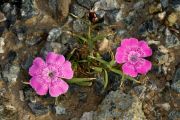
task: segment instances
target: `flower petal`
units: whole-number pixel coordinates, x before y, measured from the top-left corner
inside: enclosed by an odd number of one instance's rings
[[[40,75],[41,74],[43,69],[46,65],[43,59],[39,57],[38,57],[34,59],[33,64],[29,69],[29,74],[32,76]]]
[[[136,71],[133,65],[129,63],[125,63],[125,65],[124,63],[122,67],[123,73],[126,73],[124,74],[128,75],[132,77],[136,77],[138,73]]]
[[[44,81],[46,80],[44,80],[39,76],[35,76],[30,79],[30,84],[34,90],[35,90],[38,95],[43,95],[47,94],[48,90],[48,84]]]
[[[58,67],[62,65],[65,61],[65,59],[63,55],[61,55],[51,52],[49,52],[46,57],[46,63],[49,64],[53,64],[58,65]]]
[[[152,55],[152,49],[148,46],[147,42],[144,41],[140,41],[139,43],[139,47],[140,47],[143,54],[142,53],[141,57],[147,57]]]
[[[121,42],[121,46],[128,47],[126,48],[131,47],[137,47],[138,45],[138,39],[134,38],[129,38],[127,39],[123,39]]]
[[[116,51],[115,57],[115,61],[120,64],[126,62],[128,57],[126,50],[126,48],[121,46],[122,47],[118,47]]]
[[[152,63],[149,61],[142,58],[141,58],[135,66],[135,68],[138,73],[145,74],[152,68]]]
[[[65,61],[63,65],[61,65],[63,66],[59,68],[59,75],[61,78],[70,79],[72,78],[74,73],[71,66],[71,62],[67,61]]]
[[[52,97],[56,97],[67,92],[69,87],[69,86],[66,82],[61,79],[56,79],[58,80],[54,79],[49,87],[49,93]]]

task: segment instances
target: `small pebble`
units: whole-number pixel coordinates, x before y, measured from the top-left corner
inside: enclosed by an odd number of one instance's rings
[[[168,16],[168,20],[167,18],[168,22],[169,27],[170,26],[173,26],[176,22],[177,21],[177,17],[176,13],[172,13]]]

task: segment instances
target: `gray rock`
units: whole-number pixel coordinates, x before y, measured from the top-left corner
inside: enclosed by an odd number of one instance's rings
[[[83,21],[79,19],[78,19],[74,21],[73,24],[73,30],[76,32],[86,32],[88,28],[87,24]]]
[[[91,9],[93,7],[94,3],[98,1],[99,0],[77,0],[78,4],[79,4],[84,7],[88,9]]]
[[[21,10],[21,16],[24,18],[29,18],[37,14],[37,13],[34,7],[34,0],[22,0],[22,6],[20,12]]]
[[[122,15],[122,11],[120,10],[112,10],[114,11],[110,11],[106,12],[105,17],[105,23],[108,24],[113,24],[113,23],[121,21],[123,19]]]
[[[60,106],[55,106],[55,111],[57,115],[61,115],[66,114],[66,109],[64,107]]]
[[[61,28],[53,28],[52,31],[51,29],[47,38],[47,41],[56,41],[57,39],[61,34],[62,33]]]
[[[33,61],[33,57],[30,55],[29,54],[27,58],[22,64],[22,68],[28,71],[29,67],[31,66]]]
[[[144,85],[142,85],[134,87],[134,90],[137,95],[140,99],[144,99],[145,98],[145,94],[146,88]]]
[[[16,6],[9,3],[5,3],[0,7],[2,8],[2,12],[5,14],[6,18],[6,26],[8,29],[11,25],[15,23],[18,16],[17,11],[17,7]],[[19,3],[20,4],[18,0],[17,3]]]
[[[4,47],[5,43],[4,38],[0,37],[0,54],[3,53],[4,53]]]
[[[52,0],[48,1],[48,4],[51,10],[52,10],[53,16],[56,16],[58,13],[57,14],[58,10],[57,12],[58,6],[58,1],[56,0]]]
[[[7,13],[11,11],[12,7],[10,3],[5,3],[4,5],[3,3],[2,9],[3,7],[2,11],[5,13]]]
[[[27,38],[25,42],[28,46],[32,46],[38,44],[42,39],[43,38],[39,35],[34,35],[28,39]]]
[[[70,12],[79,17],[80,18],[82,18],[85,14],[87,11],[86,9],[81,6],[77,4],[73,4],[71,7]]]
[[[179,45],[180,45],[180,41],[177,36],[176,36],[170,32],[168,28],[166,28],[165,33],[166,36],[165,41],[167,47],[170,48],[175,47]]]
[[[140,35],[147,36],[148,34],[149,33],[157,33],[157,28],[158,30],[159,24],[154,20],[151,19],[146,21],[141,25],[140,26],[138,30],[138,32]]]
[[[67,50],[66,46],[62,45],[61,43],[55,42],[46,42],[45,46],[41,49],[41,54],[45,59],[45,55],[46,56],[48,52],[64,53],[66,50],[67,52]]]
[[[129,95],[127,94],[122,93],[122,92],[118,90],[116,91],[110,92],[105,98],[99,106],[94,116],[94,120],[109,120],[113,119],[122,120],[132,120],[136,119],[140,120],[144,120],[146,119],[142,110],[142,103],[139,101],[138,97]]]
[[[90,112],[84,112],[81,118],[79,119],[82,120],[93,120],[93,118],[94,112],[92,111]]]
[[[168,120],[179,120],[180,118],[180,111],[171,111],[168,116]]]
[[[49,109],[50,108],[46,107],[43,105],[39,103],[28,103],[29,106],[34,114],[38,116],[41,115],[48,113]]]
[[[173,0],[172,3],[172,7],[176,10],[174,11],[180,12],[180,0]]]
[[[173,82],[171,86],[171,88],[178,92],[179,94],[180,92],[180,69],[179,67],[176,71],[175,76],[173,80]]]
[[[117,29],[116,35],[121,36],[123,36],[127,31],[128,30],[120,29],[118,31]]]
[[[164,9],[168,7],[169,3],[169,0],[160,0],[161,4]]]
[[[76,39],[71,35],[65,32],[61,34],[60,39],[59,39],[56,41],[62,44],[63,44],[64,47],[71,49],[71,50],[75,48],[79,45]]]
[[[100,10],[96,11],[96,13],[97,17],[102,19],[104,16],[106,12],[103,10]]]
[[[123,19],[125,20],[123,20],[125,24],[126,24],[128,28],[132,27],[132,25],[136,17],[136,15],[135,11],[130,11],[132,12],[129,12],[128,16]]]
[[[2,75],[3,79],[9,83],[13,83],[16,82],[17,79],[19,75],[20,69],[20,67],[16,65],[13,65],[11,66],[7,64],[5,69],[6,70],[2,71]]]
[[[143,8],[145,3],[144,2],[143,0],[139,1],[138,2],[134,4],[133,8],[136,10],[142,9]]]
[[[120,6],[116,0],[101,0],[97,2],[96,2],[94,6],[95,11],[96,10],[101,10],[99,9],[106,10],[110,10],[119,9],[120,7]]]

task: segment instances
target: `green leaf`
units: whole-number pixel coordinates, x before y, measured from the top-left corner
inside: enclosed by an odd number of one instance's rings
[[[94,41],[103,40],[105,37],[105,35],[98,35],[94,37],[93,36],[92,41]]]
[[[116,62],[113,60],[111,60],[110,63],[111,68],[113,66],[114,66]]]
[[[70,60],[70,59],[74,53],[77,48],[75,48],[67,55],[67,59]]]
[[[100,58],[98,58],[93,56],[89,56],[89,58],[93,59],[100,62],[101,63],[107,66],[108,67],[110,67],[108,62]]]
[[[88,42],[88,38],[87,40],[86,38],[79,35],[75,35],[76,37],[83,41],[87,43]]]
[[[119,70],[114,68],[110,68],[110,72],[111,71],[118,74],[122,76],[124,74]]]
[[[92,86],[92,82],[82,82],[78,83],[74,83],[80,86]]]
[[[90,62],[88,60],[79,60],[78,63],[83,63]]]
[[[108,74],[106,70],[104,68],[104,89],[107,87],[108,83]]]
[[[97,72],[102,72],[102,68],[100,67],[91,66],[90,68]]]
[[[72,78],[71,80],[67,80],[67,82],[71,84],[72,83],[77,83],[84,82],[88,82],[93,80],[97,78]]]

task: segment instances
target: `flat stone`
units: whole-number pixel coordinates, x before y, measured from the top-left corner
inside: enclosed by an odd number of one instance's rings
[[[74,21],[73,24],[73,30],[76,32],[86,32],[88,28],[87,24],[83,21],[79,19],[78,19]]]
[[[101,0],[97,2],[96,2],[94,6],[94,9],[97,10],[101,9],[104,10],[109,10],[120,9],[120,6],[116,0]]]
[[[173,81],[172,86],[171,84],[171,88],[178,92],[179,94],[180,92],[180,69],[179,67],[176,71]]]
[[[145,1],[142,0],[138,1],[138,2],[134,4],[133,8],[136,10],[142,9],[143,8],[145,3],[143,2]]]
[[[164,9],[168,7],[169,3],[169,0],[160,0],[161,4]]]
[[[34,3],[35,3],[34,0],[22,0],[21,11],[20,9],[21,13],[21,16],[26,19],[38,14],[34,6],[35,6]]]
[[[7,69],[6,67],[5,71],[2,72],[3,79],[9,83],[13,83],[16,82],[19,75],[20,69],[20,67],[16,65],[8,66],[8,63],[7,65]]]
[[[98,108],[94,115],[94,120],[111,120],[115,119],[120,120],[119,118],[121,118],[123,120],[137,120],[135,119],[142,120],[146,120],[145,116],[142,110],[142,104],[138,98],[139,97],[129,95],[121,92],[122,91],[116,90],[118,91],[113,91],[109,93],[98,107]]]
[[[175,11],[180,12],[180,0],[173,0],[172,3],[172,7],[173,7]]]
[[[80,18],[82,18],[85,14],[87,11],[88,10],[83,7],[77,4],[73,4],[70,9],[70,13],[72,13]]]
[[[45,46],[41,49],[41,55],[45,58],[49,51],[50,52],[61,53],[61,54],[67,51],[67,47],[60,43],[56,42],[46,42]]]
[[[52,29],[51,29],[47,38],[47,41],[56,41],[57,39],[61,34],[62,33],[61,28],[54,28]]]
[[[32,65],[33,61],[33,58],[30,54],[24,62],[23,60],[22,67],[23,69],[28,70],[31,65]]]
[[[55,111],[57,115],[61,115],[66,114],[66,109],[64,107],[60,106],[55,106]]]
[[[107,24],[111,24],[121,21],[123,19],[122,15],[122,11],[120,10],[114,10],[106,12],[105,17],[105,23]]]
[[[81,118],[79,119],[82,120],[93,120],[93,118],[94,112],[92,111],[90,112],[84,112]]]
[[[48,113],[49,109],[50,108],[46,107],[43,105],[39,103],[28,103],[29,106],[34,114],[38,116],[41,115]]]
[[[78,3],[83,7],[88,8],[86,9],[91,9],[95,2],[99,1],[97,0],[77,0]]]
[[[170,32],[171,31],[167,28],[166,27],[165,34],[166,35],[165,42],[167,47],[170,48],[175,47],[179,45],[180,45],[180,41],[177,36],[176,36]]]
[[[64,19],[68,16],[69,12],[69,8],[71,3],[71,0],[42,0],[44,1],[39,0],[35,0],[35,5],[36,5],[38,10],[40,10],[40,12],[44,13],[51,16],[52,18],[53,16],[53,19],[60,21],[64,21]]]

